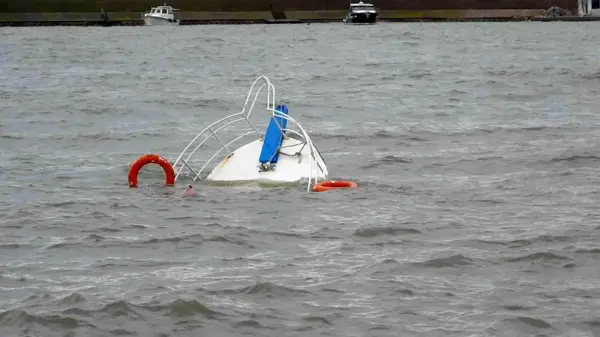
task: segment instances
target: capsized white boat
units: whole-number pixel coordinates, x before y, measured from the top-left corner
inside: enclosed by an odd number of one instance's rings
[[[253,83],[249,91],[242,111],[222,118],[207,126],[185,147],[174,163],[175,181],[179,178],[183,170],[187,169],[194,176],[193,180],[202,179],[202,175],[212,162],[220,156],[220,161],[204,179],[217,182],[241,182],[248,181],[284,183],[307,181],[307,191],[319,181],[328,179],[328,170],[324,160],[304,128],[289,113],[288,107],[283,104],[276,105],[275,88],[267,77],[259,76]],[[269,117],[269,122],[264,132],[259,132],[250,117],[259,95],[264,87],[268,88],[265,111]],[[216,142],[218,150],[211,154],[206,151],[208,141]],[[248,137],[255,139],[237,148],[235,144]],[[227,130],[235,129],[236,134],[229,136]],[[246,124],[245,128],[239,129],[240,124]],[[203,165],[197,169],[196,164]]]

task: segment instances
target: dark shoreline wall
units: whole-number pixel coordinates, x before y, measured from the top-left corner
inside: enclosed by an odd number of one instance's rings
[[[307,11],[348,10],[349,0],[171,0],[166,3],[183,11],[203,12],[256,11]],[[433,0],[429,1],[419,0],[362,0],[372,3],[381,10],[448,10],[481,9],[545,9],[555,6],[571,10],[577,10],[577,0]],[[143,12],[154,6],[163,4],[165,0],[21,0],[0,0],[0,12],[25,13],[80,12],[97,12],[101,9],[108,12]]]

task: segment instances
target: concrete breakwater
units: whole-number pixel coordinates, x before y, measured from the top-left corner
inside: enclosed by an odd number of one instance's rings
[[[274,11],[344,11],[348,9],[349,1],[345,0],[171,0],[166,3],[185,12],[251,12]],[[375,6],[382,10],[418,11],[437,10],[492,10],[545,9],[554,6],[572,10],[577,9],[577,2],[573,0],[436,0],[425,1],[404,0],[370,0]],[[74,12],[97,12],[103,9],[107,12],[142,12],[152,6],[161,5],[166,0],[46,0],[42,1],[34,0],[0,0],[0,12],[29,13]]]
[[[183,24],[226,23],[287,23],[310,22],[340,22],[345,15],[348,7],[348,0],[173,0],[166,3],[180,10],[180,18]],[[590,20],[591,18],[566,17],[551,19],[541,17],[544,10],[556,5],[576,14],[577,2],[572,0],[464,0],[460,1],[436,0],[428,2],[404,0],[368,0],[380,9],[380,20],[385,21],[456,21],[561,20]],[[75,0],[49,0],[45,1],[19,0],[0,0],[0,25],[18,26],[31,25],[142,25],[141,13],[153,6],[162,4],[165,0],[111,0],[97,1]]]

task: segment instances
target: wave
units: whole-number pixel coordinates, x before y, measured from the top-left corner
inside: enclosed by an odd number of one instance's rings
[[[449,136],[453,137],[460,136],[470,136],[485,135],[499,133],[516,133],[521,134],[525,132],[537,133],[540,132],[553,132],[568,129],[567,125],[549,125],[545,124],[531,125],[516,125],[507,124],[503,125],[474,125],[468,128],[463,128],[459,129],[453,128],[426,128],[392,131],[383,129],[371,131],[361,134],[354,133],[316,132],[311,132],[312,139],[331,140],[375,140],[396,139],[400,140],[405,144],[411,144],[417,142],[427,142],[432,138],[439,136]]]
[[[406,158],[393,155],[386,155],[371,162],[365,165],[361,166],[362,169],[370,169],[378,167],[385,165],[404,164],[409,164],[413,161],[407,158]]]
[[[310,294],[310,292],[305,290],[292,288],[292,287],[281,286],[270,282],[259,282],[246,287],[241,288],[217,290],[207,290],[200,288],[199,291],[203,291],[209,294],[214,295],[239,294],[254,295],[258,295],[267,297],[271,298],[276,297],[284,297],[307,294]]]
[[[91,248],[126,247],[137,248],[154,245],[182,245],[199,246],[211,242],[231,244],[241,246],[252,246],[246,239],[248,235],[241,233],[230,233],[226,234],[209,236],[201,233],[191,233],[183,235],[160,237],[152,237],[148,238],[109,236],[94,233],[76,241],[67,241],[57,242],[50,244],[44,248],[51,250],[56,249]],[[103,232],[112,233],[121,232],[120,229],[103,228],[94,230],[96,232]],[[123,228],[144,229],[147,228],[142,225],[130,225]]]
[[[17,134],[13,133],[4,133],[0,135],[0,138],[5,139],[7,139],[18,140],[26,138],[22,135]]]
[[[505,258],[506,263],[507,262],[558,262],[571,261],[571,259],[565,256],[545,251],[547,252],[538,252],[509,258]]]
[[[396,132],[382,129],[380,130],[373,130],[366,134],[347,133],[333,133],[315,132],[311,132],[311,137],[315,139],[342,139],[346,140],[355,139],[365,139],[370,140],[379,139],[383,139],[400,138],[407,141],[420,142],[428,141],[426,139],[420,136],[415,135],[411,132],[407,134],[406,131]]]
[[[447,257],[437,258],[430,259],[422,262],[413,263],[413,265],[418,266],[439,268],[452,267],[459,267],[463,266],[472,265],[476,262],[474,259],[467,257],[461,254],[452,255]]]
[[[96,318],[114,318],[122,320],[124,318],[130,321],[150,321],[156,319],[155,315],[177,319],[189,320],[193,318],[208,319],[214,319],[227,315],[211,308],[195,299],[177,299],[164,303],[150,303],[136,304],[122,300],[111,302],[95,309],[90,309],[79,306],[89,305],[84,295],[74,293],[58,301],[59,306],[72,306],[69,308],[48,313],[34,313],[21,309],[8,310],[0,313],[0,324],[3,328],[10,327],[28,330],[32,332],[61,331],[66,331],[84,328],[91,330],[103,330],[103,328],[91,323]],[[120,333],[110,327],[111,331],[105,331],[111,334],[137,334],[121,328]],[[110,326],[113,324],[104,324]]]
[[[0,243],[0,249],[11,249],[28,248],[32,246],[30,245],[25,244],[9,243]]]
[[[456,243],[463,242],[467,244],[481,246],[495,245],[506,246],[512,248],[518,248],[529,247],[537,245],[546,245],[554,243],[564,243],[569,241],[572,237],[565,236],[542,234],[523,239],[505,240],[472,239],[451,241]]]
[[[156,269],[162,267],[171,267],[187,265],[189,263],[175,260],[164,260],[146,259],[148,260],[140,259],[106,259],[96,262],[93,266],[93,268],[106,269],[111,268],[115,268],[121,270],[126,269],[130,269],[136,267],[143,267]]]
[[[20,309],[15,309],[0,313],[0,326],[8,326],[25,327],[29,326],[34,327],[38,325],[43,327],[63,329],[73,329],[84,326],[95,327],[83,320],[61,315],[38,315],[32,314]]]
[[[563,67],[555,66],[546,66],[541,68],[529,69],[522,69],[515,65],[511,65],[503,69],[491,69],[488,67],[483,68],[483,73],[492,77],[520,77],[529,78],[537,75],[545,77],[549,75],[574,75],[575,73],[572,69]]]
[[[508,329],[512,330],[513,328],[517,334],[515,335],[529,335],[528,331],[549,330],[547,329],[553,330],[555,329],[553,325],[544,320],[540,318],[531,317],[525,316],[516,316],[516,317],[504,319],[498,325],[503,326],[501,330]]]
[[[422,234],[422,232],[418,230],[413,228],[399,227],[372,227],[370,228],[364,228],[355,230],[353,235],[364,238],[370,238],[382,236],[388,237],[388,236],[408,234]]]
[[[567,236],[562,236],[543,234],[544,235],[539,235],[531,237],[532,238],[512,240],[503,243],[512,248],[518,248],[536,245],[537,244],[541,244],[545,245],[551,243],[563,243],[568,241],[571,238]]]
[[[590,162],[600,161],[600,157],[590,154],[577,154],[573,155],[567,155],[559,157],[553,158],[548,162],[554,163],[561,162],[585,162],[592,161]]]
[[[596,72],[592,72],[580,74],[580,77],[584,79],[594,80],[599,79],[600,79],[600,71],[594,71]]]
[[[600,248],[595,248],[587,249],[581,248],[575,250],[575,253],[580,254],[600,254]]]

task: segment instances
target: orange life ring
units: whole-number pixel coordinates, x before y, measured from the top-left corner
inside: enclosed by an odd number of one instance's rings
[[[323,192],[335,189],[344,188],[356,188],[359,186],[355,183],[350,181],[323,181],[314,185],[312,189],[315,192]]]
[[[129,187],[135,188],[138,184],[138,174],[141,168],[146,165],[152,163],[157,164],[161,166],[165,173],[166,179],[165,185],[169,185],[171,186],[175,184],[175,174],[173,166],[164,158],[159,155],[155,154],[147,154],[142,156],[141,156],[134,161],[131,166],[128,175]]]

